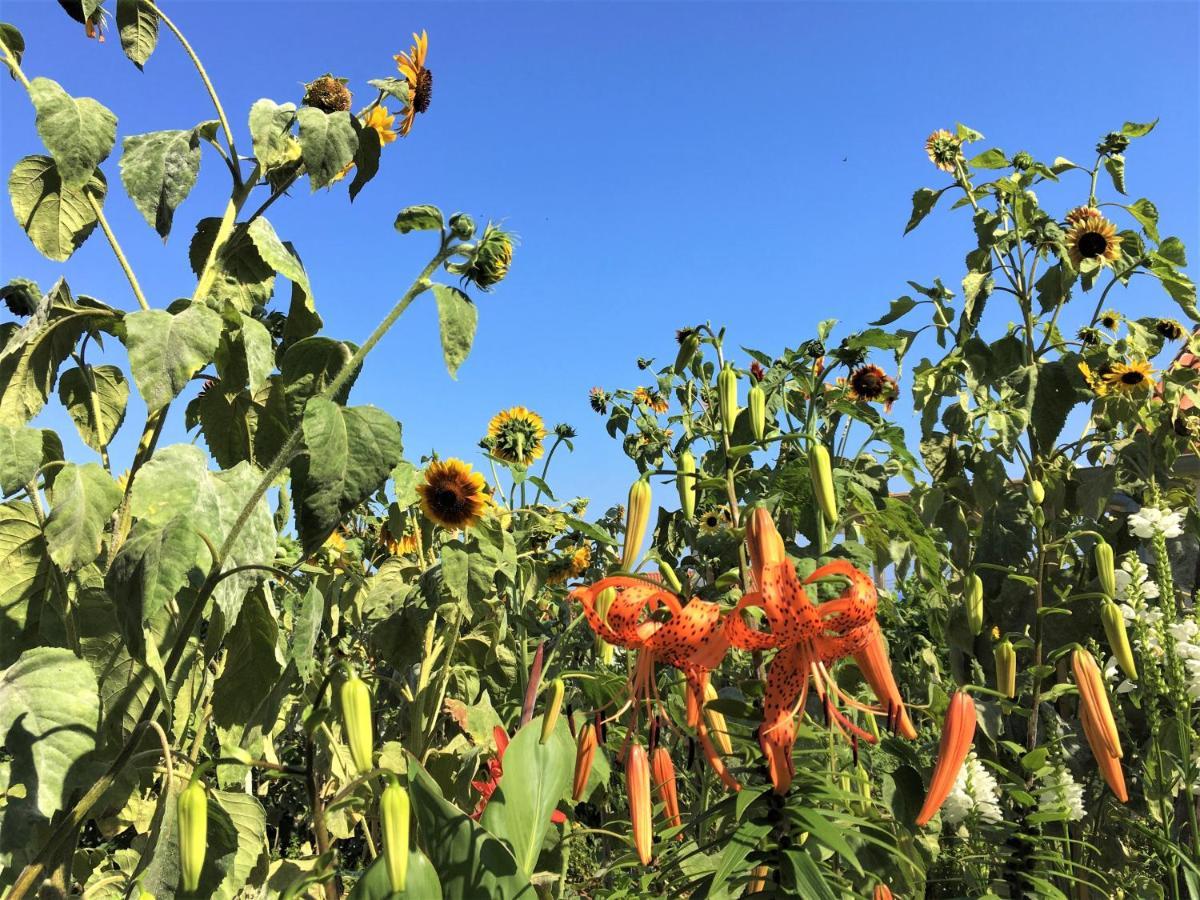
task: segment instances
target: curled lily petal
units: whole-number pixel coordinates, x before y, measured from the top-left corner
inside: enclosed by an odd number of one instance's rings
[[[862,648],[852,654],[864,677],[887,714],[890,727],[909,740],[916,739],[917,732],[909,716],[893,674],[882,632],[877,623],[873,622],[867,627],[867,638]]]
[[[925,800],[916,820],[918,826],[926,825],[944,803],[952,788],[972,745],[976,726],[976,707],[970,695],[964,691],[958,691],[951,698],[944,725],[937,759]]]

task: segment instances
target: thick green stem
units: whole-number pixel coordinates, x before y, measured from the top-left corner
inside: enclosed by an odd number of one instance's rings
[[[84,195],[92,209],[129,283],[137,301],[142,310],[150,310],[149,305],[137,279],[112,230],[104,214],[101,206],[91,191],[85,190]]]

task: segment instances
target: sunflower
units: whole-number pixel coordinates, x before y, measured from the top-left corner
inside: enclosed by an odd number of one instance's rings
[[[431,71],[425,67],[428,41],[425,30],[419,35],[413,34],[414,43],[408,53],[397,54],[394,58],[400,72],[409,84],[409,103],[404,111],[399,131],[401,136],[405,136],[410,132],[416,113],[425,113],[430,105],[433,79]]]
[[[666,396],[655,388],[639,387],[634,390],[633,395],[634,402],[647,407],[657,413],[666,413],[669,408],[669,402]]]
[[[699,516],[699,529],[701,534],[708,535],[718,534],[731,523],[731,518],[727,508],[721,507],[707,510]]]
[[[397,140],[397,134],[392,128],[395,117],[385,107],[375,106],[369,112],[364,123],[366,127],[375,130],[378,135],[381,146]]]
[[[1078,368],[1089,387],[1096,395],[1102,397],[1106,395],[1108,391],[1108,387],[1105,379],[1109,369],[1107,365],[1103,367],[1098,371],[1093,371],[1089,365],[1085,362],[1080,362]]]
[[[1084,347],[1090,347],[1099,346],[1101,342],[1101,333],[1096,329],[1092,327],[1082,327],[1077,333],[1077,337]]]
[[[423,512],[429,519],[448,529],[466,529],[477,523],[490,503],[483,475],[472,470],[471,464],[452,458],[431,461],[424,471],[424,483],[417,486]]]
[[[491,454],[498,459],[526,467],[543,454],[543,440],[546,433],[543,421],[536,413],[521,406],[516,406],[495,415],[488,425],[488,440]]]
[[[391,532],[386,523],[380,530],[380,542],[391,556],[403,556],[416,555],[420,550],[419,534],[415,531],[409,531],[397,539]]]
[[[1098,322],[1105,328],[1111,331],[1116,331],[1122,318],[1120,313],[1114,310],[1106,310],[1099,317]]]
[[[589,390],[589,403],[594,412],[599,414],[603,414],[607,412],[607,406],[609,399],[609,394],[600,387],[594,387]]]
[[[871,364],[867,364],[853,370],[849,376],[848,387],[849,396],[853,399],[868,402],[873,402],[887,399],[892,393],[892,386],[894,382],[881,367]]]
[[[588,568],[591,562],[591,554],[590,549],[586,544],[574,550],[571,554],[555,561],[552,565],[547,579],[550,584],[561,584],[569,579],[580,577]]]
[[[1120,240],[1116,233],[1116,226],[1101,215],[1098,210],[1088,207],[1079,207],[1067,214],[1067,222],[1071,226],[1065,238],[1068,249],[1068,255],[1073,267],[1078,270],[1083,260],[1095,260],[1098,266],[1111,266],[1120,254]]]
[[[1178,320],[1167,318],[1161,318],[1156,320],[1154,328],[1157,334],[1167,340],[1179,340],[1183,338],[1185,333],[1183,325]]]
[[[1116,363],[1102,376],[1109,389],[1117,392],[1127,394],[1144,393],[1149,391],[1153,386],[1152,369],[1148,361],[1142,360],[1129,363]]]
[[[947,130],[940,129],[929,135],[925,143],[925,150],[931,162],[939,169],[948,173],[954,173],[957,164],[961,159],[961,140]]]

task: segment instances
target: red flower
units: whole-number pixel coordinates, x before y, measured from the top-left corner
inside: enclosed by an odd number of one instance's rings
[[[502,762],[504,753],[510,740],[505,730],[499,726],[494,726],[493,734],[497,749],[496,755],[487,761],[487,775],[485,779],[472,781],[472,786],[481,794],[480,799],[471,817],[475,820],[479,820],[483,812],[499,785],[503,772]],[[560,824],[566,821],[565,815],[560,810],[554,809],[550,817],[551,823]]]

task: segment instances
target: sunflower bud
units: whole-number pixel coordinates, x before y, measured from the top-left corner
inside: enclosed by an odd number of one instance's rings
[[[620,567],[624,570],[631,570],[638,558],[649,520],[651,503],[651,488],[647,477],[641,477],[631,486],[628,497],[625,537]]]
[[[453,236],[461,240],[470,240],[475,232],[475,223],[470,215],[463,213],[454,213],[448,221],[450,231]]]
[[[684,450],[679,455],[677,463],[677,477],[676,484],[684,517],[690,520],[695,516],[697,478],[695,477],[696,463],[693,454],[688,450]]]
[[[1102,592],[1109,598],[1115,597],[1117,592],[1115,574],[1114,552],[1112,546],[1101,538],[1094,547],[1094,559]]]
[[[738,414],[737,375],[731,364],[727,363],[722,369],[717,378],[718,400],[722,422],[726,435],[732,435]]]
[[[655,790],[664,807],[664,814],[670,826],[675,827],[682,825],[677,792],[676,774],[673,762],[667,749],[661,745],[656,748],[651,756],[652,779]],[[682,841],[683,836],[681,832],[678,836]]]
[[[1138,676],[1135,662],[1128,635],[1124,616],[1116,603],[1110,599],[1106,599],[1101,610],[1102,623],[1111,649],[1120,667],[1130,679],[1136,680]]]
[[[462,275],[483,290],[488,290],[502,280],[507,274],[511,263],[513,251],[512,235],[489,223],[486,227]]]
[[[207,843],[207,808],[208,800],[204,785],[200,780],[193,778],[179,796],[177,803],[177,815],[179,831],[179,843],[180,865],[184,890],[189,893],[197,891],[204,865]]]
[[[577,753],[574,772],[572,795],[573,801],[578,802],[582,799],[588,783],[598,744],[596,726],[589,721],[580,729],[577,741]]]
[[[646,752],[640,743],[634,742],[629,750],[626,766],[627,793],[630,812],[634,845],[642,865],[648,865],[652,857],[652,835],[649,764]]]
[[[607,622],[607,615],[612,603],[616,597],[616,589],[610,587],[603,590],[596,596],[595,605],[597,615],[602,622]],[[604,664],[610,665],[614,657],[615,647],[598,635],[595,637],[597,655]]]
[[[976,710],[974,702],[968,693],[959,690],[951,698],[944,724],[937,758],[925,800],[916,820],[916,826],[925,826],[942,806],[949,794],[965,761],[973,741],[976,725]]]
[[[379,805],[385,863],[392,892],[402,892],[406,890],[410,837],[410,801],[406,790],[394,778],[383,791]]]
[[[565,686],[562,678],[556,678],[551,683],[549,696],[543,718],[540,743],[545,744],[553,733],[557,723],[563,700]]]
[[[306,92],[302,101],[303,105],[315,108],[327,113],[346,111],[350,109],[352,101],[352,96],[343,79],[336,78],[329,73],[306,84]]]
[[[810,451],[809,456],[810,475],[815,496],[819,507],[827,522],[831,525],[836,522],[838,516],[836,496],[832,475],[831,457],[828,450],[823,444],[815,443]]]
[[[680,374],[686,370],[691,363],[699,349],[701,339],[699,331],[691,328],[681,330],[678,335],[679,345],[679,350],[673,367],[676,374]]]
[[[964,603],[969,630],[972,635],[979,635],[983,627],[984,612],[983,595],[983,584],[978,574],[970,573],[966,579],[964,594]]]
[[[344,729],[352,760],[360,774],[371,770],[373,761],[373,741],[371,695],[367,685],[355,674],[351,674],[341,685],[339,693]]]
[[[765,392],[761,385],[756,384],[748,391],[748,404],[750,412],[752,430],[756,440],[761,442],[764,438],[766,423],[766,414],[765,407],[766,397]]]
[[[1044,503],[1045,497],[1045,489],[1043,483],[1036,479],[1029,482],[1028,487],[1028,495],[1031,502],[1034,506],[1040,506]]]
[[[1015,650],[1010,640],[1006,638],[996,645],[994,649],[994,656],[996,675],[997,689],[1010,698],[1014,698],[1016,694],[1016,657]]]

